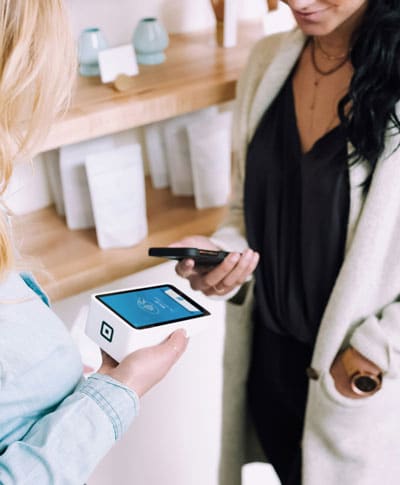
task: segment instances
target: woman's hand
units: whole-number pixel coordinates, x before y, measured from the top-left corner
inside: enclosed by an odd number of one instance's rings
[[[343,353],[338,354],[331,367],[330,372],[334,380],[335,386],[338,392],[344,396],[355,399],[362,399],[366,396],[361,396],[353,391],[351,387],[351,377],[349,375],[343,362],[344,351]],[[351,350],[351,366],[355,369],[362,371],[368,372],[375,375],[379,375],[382,371],[376,365],[354,349],[355,348],[345,349],[345,352]]]
[[[107,354],[102,352],[103,363],[97,372],[108,375],[135,391],[140,398],[164,377],[185,351],[188,341],[184,330],[178,330],[173,333],[164,341],[158,345],[137,350],[126,357],[119,364]]]
[[[176,271],[178,275],[189,280],[192,289],[202,291],[206,296],[217,295],[223,295],[227,294],[237,287],[242,285],[254,271],[259,261],[259,254],[250,249],[246,249],[243,253],[233,252],[228,255],[221,264],[211,269],[207,268],[195,268],[195,262],[191,259],[187,259],[183,260],[176,265]],[[172,247],[194,247],[202,249],[217,250],[221,249],[211,242],[209,238],[202,236],[192,236],[170,245]]]

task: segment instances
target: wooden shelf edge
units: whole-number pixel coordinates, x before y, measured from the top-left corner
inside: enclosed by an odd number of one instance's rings
[[[261,22],[243,22],[239,27],[238,44],[230,49],[216,46],[213,31],[171,35],[171,42],[167,52],[167,60],[164,64],[153,66],[140,66],[140,74],[134,78],[135,82],[133,89],[123,93],[116,92],[110,84],[102,84],[99,78],[78,78],[77,89],[71,107],[64,117],[54,124],[41,151],[46,151],[60,146],[110,134],[155,122],[232,100],[235,96],[236,83],[245,64],[251,47],[264,35]]]
[[[226,207],[196,210],[193,197],[177,197],[172,195],[168,189],[153,189],[147,177],[146,185],[149,234],[143,241],[131,248],[101,250],[98,246],[94,229],[71,231],[66,227],[64,218],[58,215],[52,206],[15,219],[15,232],[21,253],[30,269],[53,301],[60,300],[161,263],[161,259],[149,257],[146,252],[150,246],[163,246],[187,236],[195,234],[210,235],[216,228],[226,212]],[[23,235],[29,234],[29,238]]]

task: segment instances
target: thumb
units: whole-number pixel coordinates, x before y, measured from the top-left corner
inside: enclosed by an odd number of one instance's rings
[[[174,332],[161,343],[159,345],[160,349],[166,352],[166,356],[171,360],[171,365],[179,359],[186,349],[189,340],[184,329],[179,329]]]
[[[171,334],[170,336],[158,345],[144,349],[142,356],[146,358],[141,362],[141,371],[137,372],[132,383],[132,389],[133,387],[140,397],[156,384],[166,375],[181,356],[187,347],[188,339],[184,330],[180,329]]]

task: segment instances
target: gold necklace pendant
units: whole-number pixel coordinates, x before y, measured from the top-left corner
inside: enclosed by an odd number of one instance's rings
[[[319,79],[316,75],[313,82],[313,93],[311,102],[310,107],[310,111],[312,112],[315,110],[317,98],[317,94],[318,90],[322,77],[319,77]]]

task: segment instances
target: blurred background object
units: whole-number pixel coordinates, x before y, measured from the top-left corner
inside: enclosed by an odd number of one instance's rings
[[[107,49],[108,45],[103,33],[99,28],[96,27],[92,28],[87,28],[83,30],[79,36],[78,43],[78,53],[79,71],[82,76],[88,77],[97,76],[100,74],[98,60],[98,53],[102,50]]]
[[[154,17],[146,17],[139,21],[134,31],[133,38],[133,43],[137,57],[138,64],[151,65],[160,64],[164,62],[166,58],[164,51],[169,46],[169,39],[167,31],[159,20]]]

